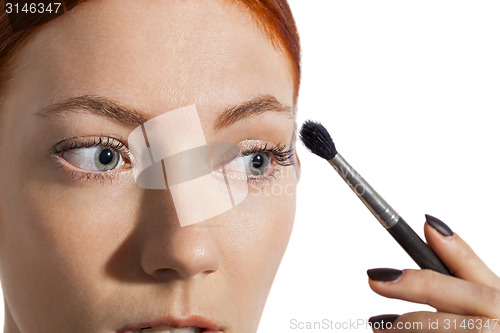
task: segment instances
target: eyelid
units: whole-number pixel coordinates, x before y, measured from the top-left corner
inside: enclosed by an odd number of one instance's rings
[[[62,140],[55,145],[52,152],[56,160],[57,166],[71,173],[71,179],[76,180],[83,179],[92,180],[96,179],[102,182],[106,180],[111,180],[121,174],[129,173],[131,170],[131,160],[133,157],[124,143],[119,139],[104,135],[98,136],[75,137]],[[117,150],[121,155],[122,161],[128,165],[128,166],[118,168],[106,171],[102,171],[83,169],[66,160],[62,155],[66,152],[73,150],[97,147],[106,146]]]
[[[263,152],[267,152],[271,154],[273,158],[273,161],[282,166],[287,166],[294,165],[295,161],[294,157],[295,151],[294,147],[287,148],[288,146],[280,143],[274,144],[265,141],[257,140],[247,140],[240,143],[241,148],[242,146],[241,152],[243,156],[247,156],[253,153]]]
[[[84,148],[88,148],[100,146],[108,146],[124,152],[129,156],[132,156],[128,148],[122,140],[109,136],[102,135],[100,136],[93,136],[77,137],[69,138],[62,140],[55,145],[53,149],[53,154],[59,154],[65,151],[73,149]]]
[[[79,179],[83,178],[88,179],[97,179],[102,182],[108,178],[112,178],[122,174],[128,173],[132,168],[133,156],[126,145],[119,139],[113,137],[101,135],[103,136],[97,136],[75,137],[63,140],[56,144],[53,149],[53,153],[58,157],[58,165],[64,167],[74,169],[71,171],[72,179],[76,173]],[[74,149],[97,147],[98,146],[108,146],[118,150],[126,162],[130,164],[131,167],[115,169],[107,171],[92,171],[79,168],[67,161],[60,155],[65,152]],[[240,149],[240,156],[247,156],[259,152],[266,152],[270,154],[272,159],[271,163],[272,173],[268,175],[261,175],[257,176],[251,175],[246,176],[248,182],[272,181],[280,171],[278,166],[289,166],[294,164],[294,147],[289,148],[285,145],[279,144],[274,144],[261,140],[246,140],[239,143]],[[62,165],[61,158],[66,165]]]
[[[246,140],[239,143],[241,152],[239,158],[251,155],[255,153],[264,152],[270,155],[271,159],[269,171],[261,175],[252,175],[245,172],[245,177],[247,182],[261,185],[266,182],[270,183],[277,178],[282,171],[280,167],[284,167],[294,165],[294,151],[293,147],[289,148],[286,146],[279,143],[275,144],[261,140]]]

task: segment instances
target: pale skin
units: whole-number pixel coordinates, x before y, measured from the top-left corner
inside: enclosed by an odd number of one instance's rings
[[[248,198],[232,210],[192,226],[180,227],[168,191],[146,190],[135,185],[131,174],[117,168],[113,181],[71,179],[75,166],[60,160],[64,166],[57,165],[52,148],[60,141],[95,136],[111,137],[126,144],[127,136],[138,124],[126,124],[94,113],[72,110],[45,117],[35,115],[43,107],[82,95],[101,96],[140,112],[143,117],[150,118],[184,106],[196,104],[207,141],[240,144],[246,140],[257,140],[270,146],[287,145],[294,140],[293,81],[290,62],[284,54],[278,51],[249,14],[224,1],[111,1],[88,1],[43,27],[16,56],[15,75],[1,105],[0,150],[11,157],[0,161],[0,269],[6,309],[5,333],[80,332],[111,333],[145,322],[165,318],[177,320],[199,315],[216,322],[218,329],[228,333],[255,332],[270,288],[291,233],[295,208],[295,185],[298,179],[298,164],[284,167],[273,161],[270,166],[280,170],[274,181],[269,177],[250,187]],[[270,111],[240,120],[224,128],[213,129],[214,122],[224,108],[249,101],[258,96],[272,96],[289,111]],[[263,191],[272,182],[287,187],[287,192],[270,194]]]
[[[405,270],[402,276],[395,281],[387,282],[369,280],[370,287],[377,293],[383,296],[429,305],[435,308],[437,312],[418,312],[402,314],[393,324],[390,330],[373,329],[374,332],[405,332],[500,332],[500,278],[486,266],[465,241],[456,233],[450,236],[444,236],[426,222],[424,228],[427,242],[455,276],[451,277],[428,270]],[[430,327],[429,322],[440,324]],[[423,323],[420,327],[412,323]]]
[[[14,76],[1,100],[0,111],[0,150],[5,158],[0,159],[0,273],[5,301],[5,333],[82,332],[112,333],[134,324],[167,316],[176,319],[197,315],[216,321],[222,331],[230,333],[255,333],[271,285],[288,242],[294,219],[296,183],[300,174],[300,165],[296,156],[292,166],[271,165],[281,171],[274,182],[287,190],[279,192],[265,191],[269,180],[250,187],[251,196],[235,209],[193,226],[179,227],[168,191],[150,191],[138,188],[128,172],[121,170],[113,180],[73,180],[74,165],[56,165],[53,147],[62,141],[99,136],[110,137],[124,143],[134,126],[92,113],[71,111],[48,117],[36,116],[38,110],[73,97],[88,95],[104,97],[139,112],[147,119],[187,105],[196,104],[207,141],[224,141],[239,144],[246,140],[259,140],[270,145],[287,144],[295,141],[293,115],[285,112],[267,112],[243,119],[217,131],[212,126],[223,109],[262,96],[272,96],[285,107],[293,106],[293,79],[289,60],[275,48],[250,15],[223,1],[157,1],[105,0],[85,3],[45,26],[31,38],[15,59]],[[426,239],[458,278],[451,278],[424,271],[407,271],[399,281],[388,283],[370,281],[371,287],[381,295],[431,304],[444,313],[404,314],[398,321],[415,320],[436,316],[500,318],[499,278],[489,271],[457,235],[445,238],[426,225]],[[438,287],[448,293],[430,293]]]

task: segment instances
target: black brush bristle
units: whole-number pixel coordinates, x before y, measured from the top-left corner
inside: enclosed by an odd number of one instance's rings
[[[300,138],[307,148],[313,153],[327,160],[334,158],[337,153],[334,143],[331,137],[326,129],[321,123],[308,120],[303,124],[299,134]]]

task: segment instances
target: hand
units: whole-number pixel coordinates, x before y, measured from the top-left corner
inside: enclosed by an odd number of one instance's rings
[[[374,332],[444,332],[448,333],[457,332],[500,332],[500,278],[492,272],[463,240],[441,221],[431,216],[426,215],[427,221],[424,227],[427,243],[456,277],[452,277],[429,270],[415,270],[407,269],[403,271],[385,268],[369,270],[369,284],[372,290],[383,296],[418,303],[427,304],[435,308],[438,312],[416,312],[399,315],[385,315],[369,318]]]

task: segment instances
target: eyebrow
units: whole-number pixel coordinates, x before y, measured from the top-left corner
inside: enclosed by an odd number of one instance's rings
[[[285,106],[277,100],[277,97],[267,95],[257,97],[245,102],[225,109],[216,119],[213,126],[214,130],[219,130],[229,126],[240,120],[271,111],[284,113],[292,119],[293,119],[293,111],[291,106]]]
[[[69,112],[79,112],[95,114],[101,116],[107,117],[118,122],[129,125],[134,124],[138,126],[151,119],[140,112],[140,111],[102,96],[85,95],[83,96],[73,97],[63,101],[45,107],[34,114],[42,117],[65,114]],[[275,112],[283,112],[293,119],[293,112],[292,107],[282,105],[275,96],[266,95],[264,96],[259,96],[239,104],[230,106],[224,109],[214,122],[213,129],[217,131],[229,126],[241,120],[270,111]]]
[[[71,112],[79,112],[95,114],[113,119],[125,124],[135,124],[139,125],[147,121],[149,119],[138,111],[130,107],[125,106],[102,96],[97,96],[85,95],[83,96],[73,97],[63,101],[47,106],[35,113],[38,116],[44,116],[59,115]]]

